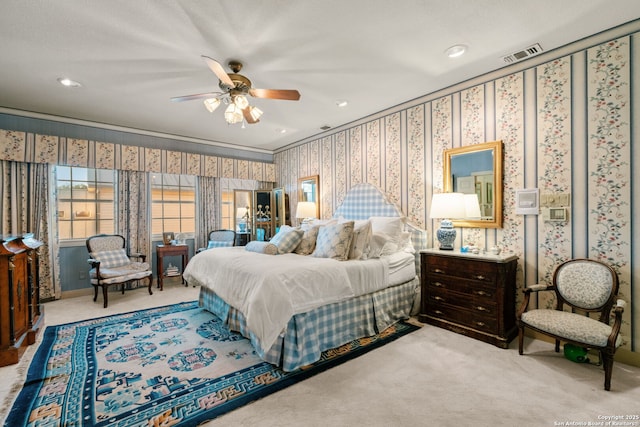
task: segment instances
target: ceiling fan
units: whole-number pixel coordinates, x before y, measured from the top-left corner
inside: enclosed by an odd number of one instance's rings
[[[228,64],[233,73],[226,73],[220,63],[209,57],[202,55],[203,59],[210,69],[219,78],[219,86],[222,91],[174,97],[170,100],[177,102],[199,99],[204,99],[205,106],[209,112],[213,112],[223,103],[227,105],[225,112],[225,119],[228,124],[240,123],[245,121],[250,124],[257,123],[263,112],[255,106],[250,105],[246,95],[258,98],[289,100],[300,100],[300,93],[296,90],[268,89],[261,89],[253,88],[250,80],[239,73],[244,65],[240,62],[231,60]]]

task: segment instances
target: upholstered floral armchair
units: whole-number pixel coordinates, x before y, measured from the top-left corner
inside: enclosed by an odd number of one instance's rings
[[[131,282],[148,278],[148,293],[152,295],[152,284],[153,278],[150,266],[146,261],[146,255],[137,253],[133,254],[128,254],[125,249],[125,238],[120,235],[108,235],[103,234],[90,237],[86,241],[87,249],[90,255],[88,262],[91,266],[90,275],[91,283],[94,287],[94,303],[97,299],[99,287],[103,289],[103,308],[108,307],[108,286],[122,284],[122,293],[124,294],[126,285]]]
[[[586,348],[599,350],[605,373],[604,389],[609,391],[615,351],[624,342],[619,334],[625,302],[617,297],[619,283],[617,274],[611,267],[599,261],[587,259],[573,259],[560,264],[554,272],[552,285],[535,285],[525,289],[523,303],[517,314],[517,321],[519,332],[519,354],[523,354],[523,340],[525,327],[555,339],[555,351],[559,352],[560,341]],[[538,309],[528,310],[531,295],[543,291],[555,291],[556,309]],[[600,313],[597,317],[589,317],[589,313]],[[611,312],[613,308],[613,325],[610,324]],[[571,311],[562,311],[566,305]]]

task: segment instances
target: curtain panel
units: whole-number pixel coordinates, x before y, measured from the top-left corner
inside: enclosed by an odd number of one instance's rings
[[[130,171],[119,171],[118,178],[117,204],[118,208],[117,228],[116,232],[125,238],[127,246],[127,250],[132,253],[141,253],[147,256],[147,262],[151,262],[151,247],[149,238],[150,232],[150,228],[148,198],[148,175],[146,172]]]
[[[210,231],[219,229],[221,225],[220,219],[221,215],[220,208],[220,204],[218,199],[221,189],[219,178],[209,177],[198,177],[197,182],[197,199],[198,201],[196,217],[195,246],[196,250],[199,248],[206,248],[208,243],[208,235]]]
[[[57,236],[50,234],[58,228],[51,221],[52,214],[49,203],[51,190],[50,185],[50,168],[48,164],[33,164],[0,160],[0,175],[2,179],[2,187],[0,187],[0,199],[2,206],[0,213],[0,227],[3,235],[22,235],[26,233],[33,233],[34,237],[44,244],[38,249],[40,283],[39,287],[40,297],[42,301],[59,297],[61,290],[57,262],[57,245],[51,243],[57,241]]]

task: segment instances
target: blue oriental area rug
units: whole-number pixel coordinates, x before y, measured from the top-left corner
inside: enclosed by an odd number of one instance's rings
[[[150,426],[155,425],[192,426],[214,418],[366,352],[416,329],[413,325],[398,323],[380,334],[346,344],[337,351],[326,351],[320,361],[297,371],[287,373],[259,359],[248,340],[226,328],[220,319],[197,305],[196,301],[55,326],[48,326],[30,367],[26,381],[5,422],[5,426]]]

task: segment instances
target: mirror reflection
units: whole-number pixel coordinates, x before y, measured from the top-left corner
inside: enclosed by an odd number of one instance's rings
[[[318,174],[313,176],[305,177],[299,179],[299,202],[314,202],[316,206],[316,218],[320,218],[319,186],[319,178]]]
[[[480,207],[481,218],[477,220],[454,220],[454,226],[461,227],[500,228],[502,224],[502,141],[496,141],[457,148],[444,151],[444,192],[458,192],[466,194],[476,194]]]

